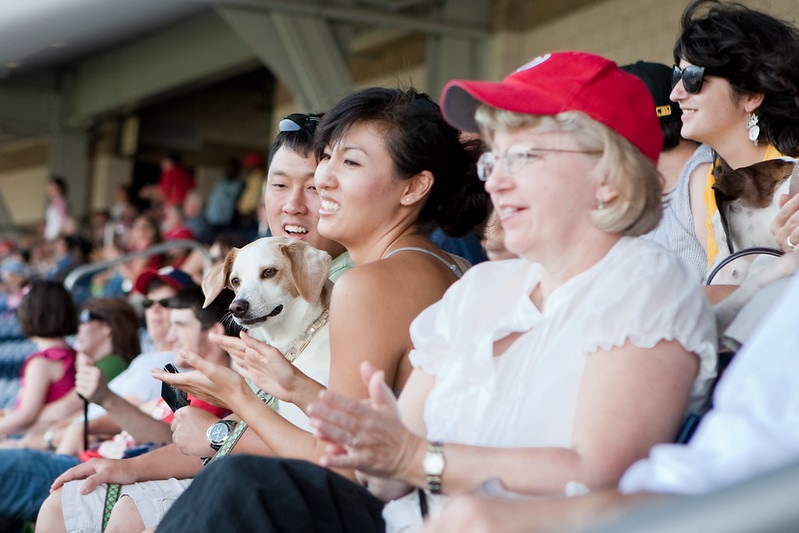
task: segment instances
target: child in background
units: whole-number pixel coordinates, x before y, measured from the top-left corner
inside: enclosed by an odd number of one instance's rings
[[[24,361],[21,373],[21,389],[14,409],[8,410],[0,417],[0,436],[5,437],[23,432],[35,422],[46,405],[59,399],[74,388],[76,351],[66,342],[65,337],[74,334],[77,328],[77,314],[71,295],[60,283],[51,281],[37,281],[31,284],[30,290],[24,297],[18,309],[18,315],[23,333],[37,344],[37,350]]]

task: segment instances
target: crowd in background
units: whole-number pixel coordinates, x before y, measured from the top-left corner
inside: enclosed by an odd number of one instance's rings
[[[304,204],[303,223],[275,214],[274,234],[306,241],[319,238],[349,270],[330,292],[329,376],[314,379],[286,362],[279,351],[247,335],[224,340],[215,319],[196,331],[210,332],[201,352],[229,353],[237,367],[186,357],[194,372],[154,375],[233,412],[205,416],[187,440],[178,415],[172,444],[138,458],[91,460],[60,475],[40,517],[40,528],[72,524],[76,500],[96,522],[101,501],[77,494],[77,483],[117,483],[139,492],[139,482],[159,483],[115,505],[111,520],[170,531],[255,530],[288,520],[340,525],[342,531],[448,530],[454,524],[525,532],[539,515],[551,516],[556,529],[633,505],[641,494],[708,492],[796,460],[792,418],[758,406],[774,394],[789,407],[796,399],[793,374],[778,375],[778,363],[799,341],[791,331],[777,344],[774,334],[749,335],[779,297],[759,306],[742,343],[752,341],[691,446],[672,445],[687,415],[705,416],[718,373],[719,338],[728,330],[722,311],[778,281],[780,294],[799,289],[790,279],[799,262],[795,247],[799,198],[775,196],[776,209],[763,233],[785,256],[733,284],[703,290],[700,281],[714,261],[735,252],[734,225],[714,226],[720,210],[726,216],[730,190],[749,169],[773,169],[781,184],[799,156],[799,77],[799,32],[795,27],[739,5],[698,0],[687,7],[674,50],[675,67],[638,63],[621,68],[605,58],[582,52],[555,52],[539,56],[500,82],[454,80],[443,89],[441,107],[416,90],[373,88],[351,93],[323,116],[295,114],[285,118],[269,162],[278,169],[274,205]],[[55,287],[80,265],[144,251],[164,241],[185,239],[205,245],[214,263],[228,251],[269,233],[266,160],[257,153],[231,159],[205,199],[198,194],[193,177],[177,154],[166,154],[159,182],[134,192],[122,186],[112,207],[76,225],[66,203],[64,181],[52,178],[41,233],[30,241],[0,243],[1,312],[24,320],[46,279]],[[200,284],[208,266],[203,253],[188,247],[135,258],[77,281],[70,292],[78,310],[93,297],[135,296],[150,313],[170,303],[149,294],[151,275],[168,284],[176,271]],[[204,469],[198,459],[208,452],[204,431],[222,423],[230,430],[246,418],[248,456],[223,458]],[[68,327],[29,334],[40,352],[53,352],[39,366],[43,376],[75,362]],[[301,409],[301,424],[277,416],[262,393]],[[83,335],[105,319],[89,305],[79,317]],[[755,356],[769,362],[762,374],[741,371]],[[759,32],[781,36],[780,48],[749,37]],[[137,498],[170,502],[148,515]],[[441,246],[430,236],[443,229],[459,237]],[[735,427],[740,448],[718,446]],[[94,361],[121,351],[106,344],[92,356]],[[467,270],[452,252],[477,264],[488,256],[493,260]],[[286,174],[305,168],[294,193]],[[289,134],[304,136],[300,146],[280,145]],[[223,511],[243,503],[247,510],[230,519]],[[761,67],[765,56],[779,59],[772,69]],[[466,141],[460,132],[482,135],[482,141]],[[51,379],[47,386],[61,390],[70,386]],[[789,319],[770,315],[770,328]],[[736,387],[751,394],[742,406]]]

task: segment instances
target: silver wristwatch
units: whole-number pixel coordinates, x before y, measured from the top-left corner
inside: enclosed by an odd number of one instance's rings
[[[227,440],[234,427],[236,426],[237,422],[223,419],[211,425],[207,430],[206,434],[210,447],[215,450],[219,450],[221,447]]]

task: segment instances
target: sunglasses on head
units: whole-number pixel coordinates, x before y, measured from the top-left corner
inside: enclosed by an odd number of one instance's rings
[[[304,129],[310,133],[313,133],[321,117],[298,113],[294,113],[285,117],[279,122],[278,129],[281,132],[288,132],[299,131]]]
[[[79,323],[84,324],[93,321],[101,321],[105,322],[104,318],[92,312],[87,309],[83,309],[79,316]]]
[[[674,65],[672,73],[672,89],[676,86],[678,82],[682,81],[685,91],[690,94],[698,94],[701,90],[703,84],[705,73],[705,68],[693,65],[689,65],[681,69],[678,65]]]
[[[170,298],[165,298],[157,300],[150,299],[145,297],[142,301],[142,306],[146,309],[148,309],[154,305],[157,304],[164,308],[169,308],[170,302]]]

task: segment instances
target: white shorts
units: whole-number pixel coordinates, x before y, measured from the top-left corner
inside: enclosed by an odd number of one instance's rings
[[[132,498],[138,509],[146,528],[157,526],[176,499],[180,496],[191,483],[192,479],[179,480],[173,478],[165,480],[150,481],[121,486],[120,497],[127,496]],[[64,486],[62,492],[62,505],[66,529],[67,533],[100,533],[107,490],[107,485],[101,485],[89,494],[82,495],[78,492],[84,480],[67,482]]]

